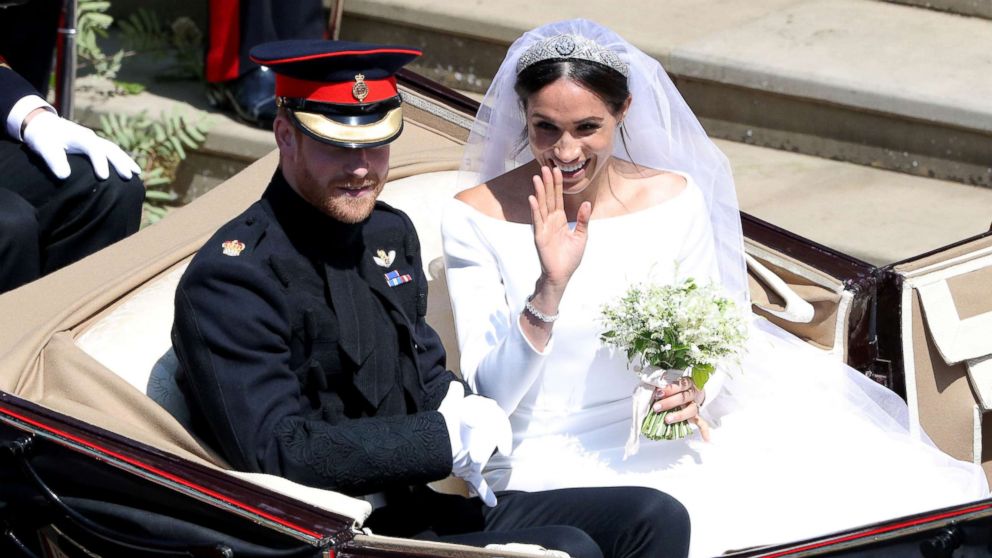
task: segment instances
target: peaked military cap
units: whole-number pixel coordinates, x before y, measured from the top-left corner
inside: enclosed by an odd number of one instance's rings
[[[403,66],[422,54],[420,50],[408,47],[321,40],[288,40],[261,44],[251,50],[250,57],[254,62],[267,66],[276,73],[276,104],[286,109],[291,120],[297,128],[316,140],[336,146],[355,148],[373,147],[387,144],[399,136],[403,125],[400,96],[397,88],[395,73]]]

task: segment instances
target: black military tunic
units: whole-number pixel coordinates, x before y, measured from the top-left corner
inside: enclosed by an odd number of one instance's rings
[[[40,94],[25,79],[13,70],[7,62],[2,53],[0,53],[0,137],[5,136],[6,125],[9,114],[17,101],[26,96]]]
[[[444,419],[436,410],[455,376],[445,369],[444,351],[437,334],[425,323],[426,289],[417,236],[407,216],[379,201],[369,219],[356,225],[343,224],[318,211],[297,195],[278,171],[261,200],[219,230],[195,256],[177,289],[173,342],[182,365],[180,383],[190,400],[196,429],[238,469],[280,475],[301,483],[359,495],[441,479],[452,471],[451,450]]]

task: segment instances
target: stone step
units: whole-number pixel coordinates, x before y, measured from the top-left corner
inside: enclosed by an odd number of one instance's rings
[[[635,0],[578,4],[563,0],[464,3],[459,0],[346,0],[342,37],[347,39],[412,44],[426,50],[419,71],[458,88],[484,91],[511,41],[533,26],[567,17],[588,17],[608,26],[662,62],[709,132],[716,137],[970,184],[992,186],[992,55],[992,21],[873,0],[759,0],[731,4],[717,0],[688,0],[676,3]]]

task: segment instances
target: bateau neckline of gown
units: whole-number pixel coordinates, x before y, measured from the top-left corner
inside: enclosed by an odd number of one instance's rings
[[[688,198],[688,191],[698,189],[694,180],[690,175],[678,171],[666,170],[686,178],[686,187],[677,194],[661,203],[636,211],[613,216],[590,220],[590,224],[597,223],[613,222],[633,218],[677,205],[680,200]],[[464,207],[471,213],[488,221],[514,226],[523,226],[530,227],[532,223],[522,223],[512,222],[487,215],[465,202],[453,197],[447,202],[452,205]],[[576,221],[569,221],[573,225]]]

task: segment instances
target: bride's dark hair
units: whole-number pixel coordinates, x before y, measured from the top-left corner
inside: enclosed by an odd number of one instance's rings
[[[528,97],[561,78],[566,78],[584,87],[599,97],[614,115],[618,115],[630,95],[627,78],[614,69],[599,63],[582,59],[549,59],[530,65],[518,74],[514,88],[525,108]]]

